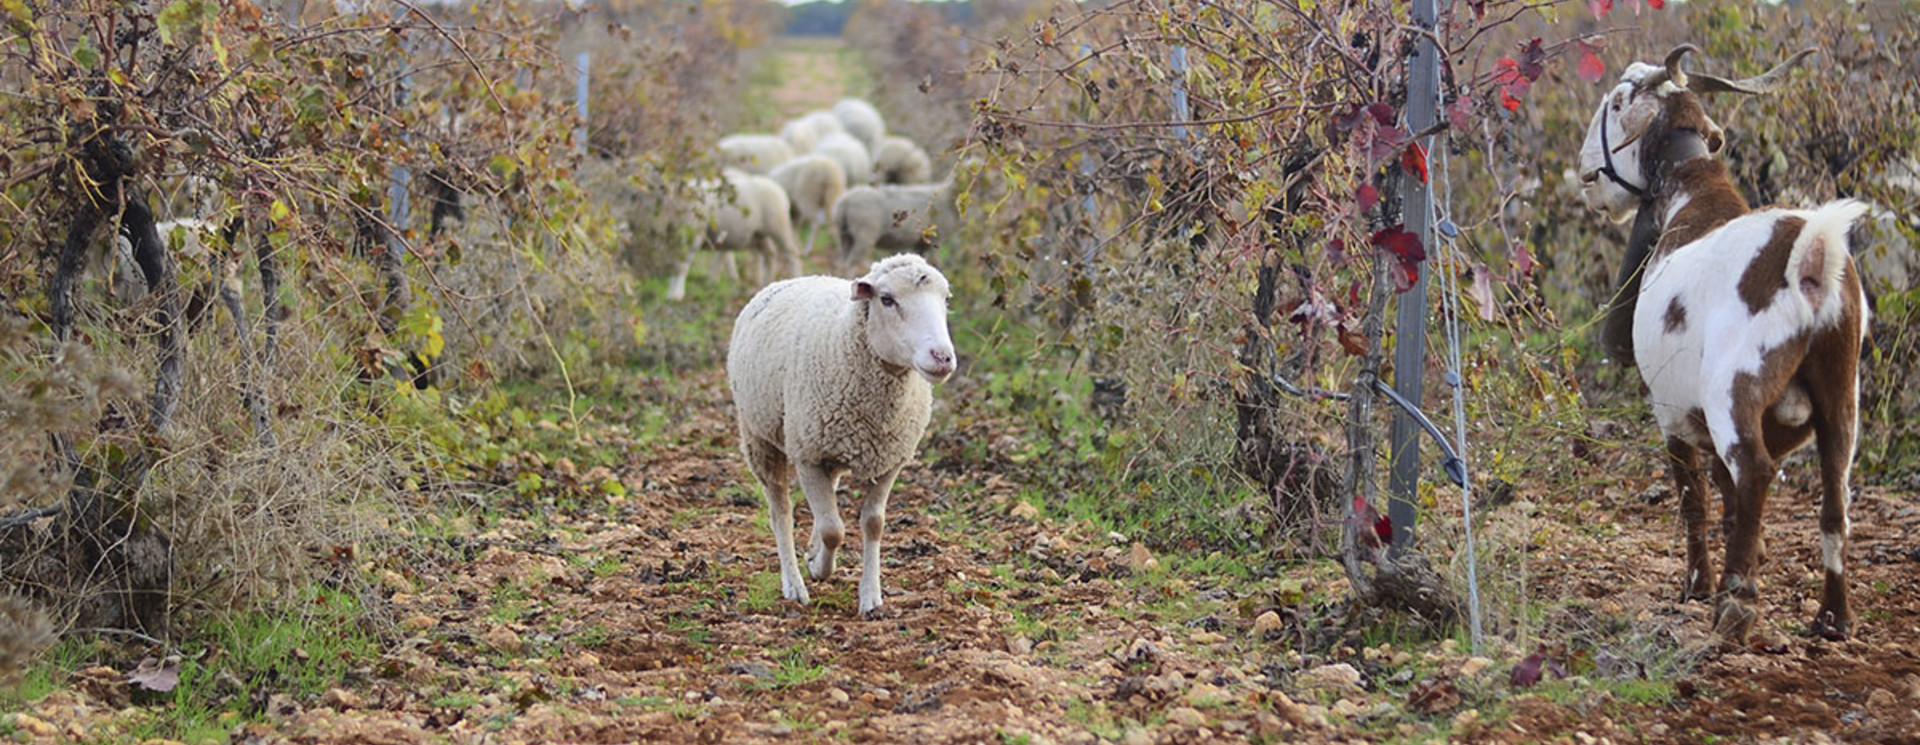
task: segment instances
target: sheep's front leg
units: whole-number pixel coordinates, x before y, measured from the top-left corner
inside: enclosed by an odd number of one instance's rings
[[[860,513],[860,525],[862,532],[862,573],[858,591],[859,609],[862,614],[870,614],[880,608],[883,603],[881,588],[880,544],[884,530],[887,504],[892,486],[899,472],[898,468],[875,480],[866,487]]]
[[[834,491],[835,481],[833,474],[817,466],[797,465],[800,481],[813,516],[813,529],[809,547],[808,563],[811,576],[816,580],[825,580],[834,569],[837,550],[844,537],[844,525],[839,513]]]
[[[1705,479],[1699,468],[1699,453],[1696,447],[1677,437],[1668,437],[1667,446],[1685,532],[1686,564],[1682,600],[1705,600],[1711,597],[1713,590],[1712,562],[1708,552],[1707,535],[1707,496]]]
[[[673,275],[670,279],[666,296],[667,300],[679,300],[684,298],[686,282],[688,276],[698,248],[696,247],[688,249],[682,261],[677,263]]]

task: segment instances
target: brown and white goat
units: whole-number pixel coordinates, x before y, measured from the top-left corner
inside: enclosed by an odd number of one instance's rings
[[[1684,599],[1716,599],[1715,630],[1724,638],[1743,641],[1756,617],[1763,507],[1781,460],[1813,439],[1818,442],[1823,492],[1820,519],[1824,589],[1811,630],[1830,639],[1846,636],[1852,619],[1842,562],[1848,533],[1849,478],[1858,425],[1858,359],[1869,312],[1847,240],[1849,226],[1867,210],[1863,203],[1842,199],[1813,209],[1749,208],[1722,165],[1711,156],[1723,145],[1722,130],[1703,111],[1699,94],[1718,92],[1761,93],[1775,87],[1805,51],[1758,78],[1735,82],[1682,71],[1680,61],[1694,47],[1682,45],[1659,66],[1635,63],[1596,110],[1579,158],[1585,205],[1621,223],[1643,210],[1652,212],[1653,232],[1633,311],[1632,348],[1668,450],[1685,526],[1687,562]],[[1705,450],[1714,482],[1725,498],[1726,558],[1716,590],[1707,549],[1707,502],[1700,453]]]

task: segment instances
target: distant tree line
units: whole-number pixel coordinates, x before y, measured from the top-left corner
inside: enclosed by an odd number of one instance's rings
[[[855,13],[862,4],[861,0],[815,0],[811,2],[790,6],[785,34],[795,36],[837,36],[841,34],[849,17]],[[974,0],[948,0],[943,2],[927,3],[939,9],[942,16],[951,23],[971,25],[976,15]]]

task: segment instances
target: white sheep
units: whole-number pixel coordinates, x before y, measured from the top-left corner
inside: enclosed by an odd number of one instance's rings
[[[869,148],[859,140],[847,133],[832,133],[821,138],[813,152],[831,158],[842,167],[848,186],[864,185],[871,181],[873,170],[873,161]]]
[[[800,274],[799,250],[790,217],[790,204],[783,189],[769,178],[727,168],[721,181],[701,184],[703,199],[697,218],[705,222],[704,228],[688,248],[683,260],[677,264],[667,292],[667,300],[684,298],[686,279],[696,253],[704,248],[722,251],[749,250],[757,254],[755,283],[766,283],[772,271],[783,268],[789,278]]]
[[[837,102],[832,108],[832,113],[839,121],[847,133],[857,138],[870,150],[876,148],[886,133],[884,120],[876,109],[870,104],[858,98],[846,98]]]
[[[758,175],[765,175],[779,165],[793,158],[795,153],[792,147],[784,140],[777,136],[764,134],[734,134],[722,138],[716,146],[721,156],[722,165]]]
[[[831,574],[844,531],[834,491],[843,477],[861,489],[862,572],[858,592],[859,612],[870,614],[882,605],[879,553],[888,496],[897,476],[916,451],[931,415],[932,387],[954,373],[957,361],[946,323],[950,287],[942,274],[916,255],[887,257],[858,280],[812,276],[775,283],[759,291],[740,313],[733,328],[726,366],[747,464],[766,490],[784,597],[805,604],[810,599],[794,553],[790,482],[795,471],[814,518],[808,561],[812,578],[822,581]]]
[[[1755,620],[1763,506],[1786,456],[1815,440],[1821,460],[1822,500],[1819,520],[1824,583],[1811,631],[1831,638],[1847,636],[1852,619],[1843,567],[1850,473],[1858,427],[1858,363],[1869,312],[1848,240],[1849,227],[1867,210],[1865,204],[1844,198],[1810,210],[1773,208],[1751,211],[1724,166],[1713,157],[1723,142],[1722,129],[1705,114],[1698,94],[1717,92],[1760,93],[1773,88],[1806,52],[1754,80],[1732,81],[1682,71],[1679,63],[1692,46],[1681,46],[1660,66],[1635,63],[1597,108],[1580,154],[1582,196],[1587,206],[1620,222],[1646,212],[1655,223],[1633,310],[1632,350],[1663,434],[1684,523],[1687,560],[1683,597],[1716,600],[1715,630],[1726,639],[1743,641]],[[1707,472],[1725,497],[1726,565],[1716,587],[1707,546]]]
[[[829,134],[844,133],[844,127],[830,111],[814,111],[788,122],[781,130],[780,135],[792,148],[795,153],[803,153],[813,151],[819,140]]]
[[[832,217],[840,266],[851,267],[863,263],[875,248],[914,250],[923,254],[937,245],[939,238],[950,235],[957,227],[958,217],[954,207],[954,177],[950,174],[946,180],[934,184],[870,186],[851,188],[834,205]]]
[[[802,255],[809,254],[819,226],[828,224],[833,204],[843,195],[847,187],[845,174],[836,161],[821,154],[808,154],[776,167],[769,176],[787,192],[791,206],[790,215],[796,225],[803,220],[809,225],[807,237],[800,247]]]
[[[917,184],[932,181],[932,162],[927,152],[911,140],[904,137],[890,135],[884,137],[873,153],[873,184]]]

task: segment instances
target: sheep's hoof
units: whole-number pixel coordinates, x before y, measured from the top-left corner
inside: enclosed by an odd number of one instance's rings
[[[810,578],[817,581],[825,580],[831,575],[835,567],[834,552],[815,552],[807,557]]]
[[[1816,616],[1811,626],[1812,633],[1826,640],[1837,642],[1846,640],[1850,635],[1851,619],[1838,617],[1833,611],[1823,609]]]
[[[810,604],[810,595],[804,583],[782,581],[782,593],[784,598],[802,605]]]

